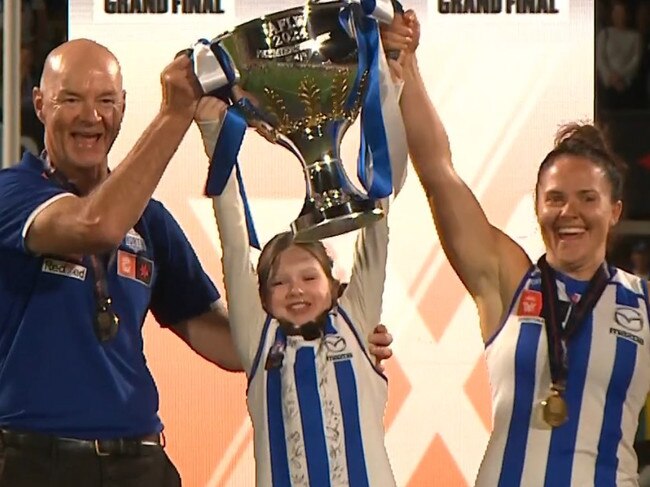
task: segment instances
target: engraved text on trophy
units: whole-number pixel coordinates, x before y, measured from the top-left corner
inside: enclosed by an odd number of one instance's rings
[[[267,37],[268,49],[261,49],[256,52],[259,59],[270,59],[291,57],[291,61],[302,62],[308,60],[311,50],[304,44],[310,39],[305,24],[305,17],[301,14],[284,17],[273,20],[269,20],[263,24],[263,29]]]

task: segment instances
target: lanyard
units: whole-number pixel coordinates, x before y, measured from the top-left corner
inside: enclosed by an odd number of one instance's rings
[[[563,318],[561,314],[562,304],[559,300],[556,279],[556,273],[546,261],[545,256],[541,256],[537,264],[541,272],[542,288],[542,315],[545,320],[552,382],[557,385],[565,386],[568,373],[566,351],[566,342],[579,329],[588,313],[592,311],[596,303],[602,294],[610,279],[610,273],[606,263],[601,265],[588,283],[585,293],[577,303],[571,303],[568,312]]]
[[[106,267],[113,259],[115,251],[106,253],[89,255],[89,259],[93,270],[94,280],[93,287],[96,306],[96,310],[94,318],[94,326],[95,332],[99,340],[103,342],[110,340],[116,335],[119,325],[119,318],[112,308],[112,301],[108,290],[108,286],[106,274]],[[44,167],[43,176],[53,181],[67,191],[78,196],[80,195],[78,188],[66,178],[64,174],[52,167],[47,161],[47,155],[45,151],[40,155]]]

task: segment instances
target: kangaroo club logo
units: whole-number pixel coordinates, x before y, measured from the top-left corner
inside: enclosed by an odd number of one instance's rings
[[[517,314],[520,316],[540,316],[542,308],[542,296],[541,292],[529,289],[525,289],[522,293],[519,303]]]

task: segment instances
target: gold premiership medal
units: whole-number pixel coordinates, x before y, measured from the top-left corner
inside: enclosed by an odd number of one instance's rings
[[[541,404],[543,408],[543,418],[546,423],[552,427],[558,427],[564,424],[568,419],[568,410],[566,402],[561,395],[560,391],[555,388],[553,388],[550,396],[545,400]]]

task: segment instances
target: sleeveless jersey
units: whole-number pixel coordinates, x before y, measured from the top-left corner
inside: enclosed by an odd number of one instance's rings
[[[475,484],[479,487],[632,487],[637,485],[637,461],[633,446],[639,415],[650,386],[650,331],[648,323],[648,293],[646,281],[618,269],[612,269],[611,279],[594,308],[567,343],[568,378],[564,397],[568,406],[568,421],[560,427],[552,428],[543,422],[540,403],[549,395],[551,382],[545,324],[541,314],[541,280],[539,270],[534,267],[522,281],[500,330],[486,345],[486,357],[492,389],[494,429]],[[557,283],[559,299],[565,302],[575,301],[585,290],[587,283],[559,274]]]
[[[330,314],[325,335],[320,339],[308,341],[299,336],[285,336],[274,319],[267,320],[253,368],[248,391],[248,407],[255,433],[255,455],[257,466],[257,486],[376,487],[395,487],[393,477],[384,443],[383,415],[387,399],[387,386],[385,378],[376,371],[365,351],[362,341],[345,312],[340,309]],[[276,358],[281,354],[281,363]]]

